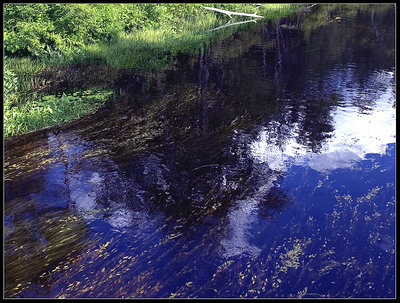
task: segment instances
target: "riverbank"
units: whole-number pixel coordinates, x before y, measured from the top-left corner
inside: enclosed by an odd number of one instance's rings
[[[99,65],[68,65],[41,69],[32,81],[42,93],[95,83],[104,88],[121,86],[121,94],[89,114],[71,122],[7,138],[4,143],[4,295],[8,298],[355,298],[393,298],[395,294],[395,163],[396,157],[395,6],[379,4],[361,7],[342,5],[319,5],[310,13],[303,12],[271,22],[265,22],[234,34],[227,40],[222,37],[195,56],[180,54],[171,69],[158,72],[159,78],[140,77],[136,70]]]
[[[73,120],[97,108],[112,97],[118,94],[114,87],[104,87],[95,84],[85,86],[86,90],[81,86],[72,84],[79,81],[62,81],[69,82],[68,91],[61,87],[49,91],[49,83],[45,83],[46,91],[37,90],[37,73],[47,70],[69,70],[71,66],[111,66],[120,68],[149,71],[168,69],[180,53],[197,54],[202,48],[207,48],[215,39],[223,37],[227,39],[235,32],[246,29],[255,24],[256,20],[235,16],[231,19],[226,15],[205,10],[201,4],[132,5],[77,5],[73,6],[63,5],[34,5],[7,5],[5,19],[5,44],[6,56],[4,66],[5,75],[4,82],[5,91],[4,114],[4,137],[10,137],[36,129],[55,125]],[[243,4],[216,4],[212,7],[226,10],[253,13],[263,16],[263,21],[279,18],[290,14],[299,9],[300,5],[288,4],[265,4],[261,5]],[[70,9],[71,16],[63,18],[61,13]],[[22,15],[32,22],[29,27],[22,19]],[[42,32],[32,31],[41,24]],[[63,32],[62,28],[70,28],[71,33]],[[85,19],[93,15],[93,23]],[[130,16],[130,21],[123,26],[120,20],[128,22]],[[105,10],[104,15],[100,14],[100,10]],[[56,77],[53,82],[62,80]],[[101,30],[103,34],[94,35]],[[107,81],[107,74],[102,81]],[[95,70],[94,75],[100,75]],[[96,88],[89,91],[86,88]],[[115,19],[119,15],[121,20]]]

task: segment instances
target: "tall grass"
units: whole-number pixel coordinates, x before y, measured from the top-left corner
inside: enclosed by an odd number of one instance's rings
[[[75,119],[104,103],[112,94],[111,90],[80,91],[79,96],[73,93],[66,93],[61,96],[56,94],[34,93],[30,91],[32,76],[47,65],[94,64],[101,64],[145,70],[163,70],[173,61],[179,53],[197,54],[202,47],[206,49],[217,38],[229,37],[232,33],[251,27],[253,23],[242,24],[210,31],[221,26],[232,20],[227,16],[205,10],[201,4],[166,4],[156,6],[148,5],[137,7],[138,11],[145,9],[147,18],[143,26],[120,32],[112,35],[112,39],[106,43],[88,44],[83,44],[78,48],[68,48],[56,50],[47,47],[46,55],[39,60],[28,58],[4,58],[4,123],[3,134],[7,137],[42,127],[50,126]],[[298,9],[300,5],[290,4],[265,4],[261,5],[247,4],[206,4],[221,9],[251,13],[256,13],[265,17],[262,21],[274,19],[291,14]],[[240,21],[245,19],[235,16],[233,20]],[[134,24],[142,24],[136,20]]]
[[[46,65],[41,61],[28,58],[7,58],[7,56],[4,60],[4,104],[5,108],[16,106],[23,104],[28,100],[31,100],[36,96],[30,92],[30,85],[32,76],[40,70]]]
[[[147,70],[163,70],[176,56],[178,52],[193,53],[198,45],[202,43],[207,43],[210,35],[206,33],[211,24],[218,24],[217,18],[213,15],[205,15],[205,18],[197,19],[194,24],[190,19],[182,20],[178,26],[163,25],[153,28],[148,28],[128,33],[120,33],[113,43],[107,44],[94,44],[86,46],[73,58],[72,62],[82,64],[105,64],[115,66]]]
[[[99,64],[104,64],[129,68],[149,70],[161,70],[167,67],[179,53],[187,53],[194,54],[198,53],[202,46],[207,47],[218,37],[232,33],[236,31],[245,29],[253,25],[253,23],[238,25],[214,31],[210,30],[227,23],[230,20],[228,16],[223,15],[203,9],[192,16],[187,16],[171,24],[161,24],[155,27],[147,28],[129,33],[121,33],[110,43],[88,45],[82,48],[71,60],[72,63]],[[278,18],[292,13],[298,9],[300,5],[288,4],[266,4],[259,6],[248,4],[222,4],[213,6],[221,9],[261,14],[266,18],[262,21]],[[236,21],[245,20],[239,17],[234,17]]]

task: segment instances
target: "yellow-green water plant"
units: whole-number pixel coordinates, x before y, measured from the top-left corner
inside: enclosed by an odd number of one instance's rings
[[[89,112],[97,108],[114,95],[114,91],[110,89],[91,89],[89,90],[83,90],[67,93],[62,93],[61,96],[53,94],[37,94],[30,100],[19,106],[6,107],[4,113],[4,136],[7,137],[16,135],[22,133],[41,128],[55,125],[76,119]]]

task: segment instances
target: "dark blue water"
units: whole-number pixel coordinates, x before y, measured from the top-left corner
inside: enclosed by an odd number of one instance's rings
[[[180,56],[174,69],[166,71],[147,95],[148,103],[138,104],[131,91],[99,111],[63,128],[54,128],[10,140],[5,143],[4,254],[6,297],[42,298],[53,297],[159,298],[180,297],[226,298],[395,298],[395,138],[394,6],[390,5],[319,5],[314,10],[272,22],[258,24],[244,32],[221,38],[209,49],[201,49],[199,56]]]

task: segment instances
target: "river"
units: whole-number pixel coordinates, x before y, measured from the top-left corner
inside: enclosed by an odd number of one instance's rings
[[[209,49],[202,48],[199,55],[180,55],[168,70],[155,74],[151,88],[127,75],[120,97],[93,113],[61,128],[51,128],[7,141],[4,146],[5,177],[4,230],[5,296],[25,298],[255,298],[395,298],[395,143],[396,139],[395,64],[395,5],[320,5],[276,21],[255,24],[245,31],[220,37]]]

